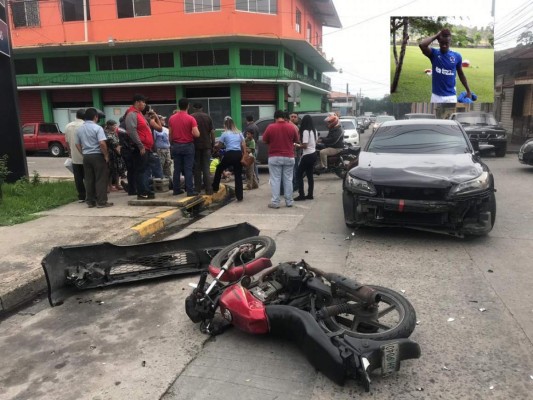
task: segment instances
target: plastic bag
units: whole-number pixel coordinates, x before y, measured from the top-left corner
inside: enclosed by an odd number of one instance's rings
[[[72,174],[73,172],[72,160],[71,158],[67,158],[64,163],[64,165]]]

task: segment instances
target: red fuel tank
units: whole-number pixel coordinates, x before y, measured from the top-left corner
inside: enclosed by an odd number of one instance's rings
[[[239,284],[235,284],[229,288],[221,295],[220,302],[220,306],[221,312],[225,319],[230,322],[239,329],[246,332],[254,334],[263,334],[269,332],[268,322],[263,303],[257,299],[246,289]]]

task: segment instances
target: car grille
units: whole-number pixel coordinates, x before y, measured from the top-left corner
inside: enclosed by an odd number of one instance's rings
[[[472,133],[468,135],[470,139],[493,139],[497,138],[497,134],[495,133],[482,133],[478,134],[474,133]]]
[[[405,187],[384,186],[376,185],[375,186],[377,193],[377,197],[392,199],[417,200],[445,200],[448,192],[448,188],[427,188]]]
[[[424,213],[402,212],[402,213],[386,210],[383,213],[383,222],[388,223],[400,223],[418,225],[441,225],[446,223],[447,219],[447,213]]]

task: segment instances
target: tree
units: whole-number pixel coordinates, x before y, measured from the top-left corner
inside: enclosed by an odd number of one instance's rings
[[[473,38],[474,45],[477,47],[481,41],[482,37],[481,33],[477,32],[475,32]]]
[[[455,29],[452,33],[452,37],[453,41],[457,47],[467,47],[472,41],[473,40],[469,38],[467,34],[467,30],[463,28],[457,28],[459,29]]]
[[[533,32],[531,31],[524,31],[518,36],[517,41],[517,45],[518,45],[526,46],[533,45]]]
[[[391,28],[394,28],[393,35],[393,50],[395,58],[395,62],[396,66],[393,81],[391,87],[391,93],[396,92],[401,72],[407,44],[409,37],[408,33],[409,23],[409,17],[401,17],[401,22],[399,17],[391,17]],[[398,59],[396,48],[395,38],[396,36],[396,31],[401,27],[403,28],[401,48],[400,55]],[[398,18],[393,27],[392,25],[392,20]]]

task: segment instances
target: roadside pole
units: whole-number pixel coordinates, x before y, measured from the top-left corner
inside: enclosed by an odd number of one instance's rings
[[[8,169],[11,173],[6,178],[6,182],[13,182],[23,177],[28,175],[26,159],[22,136],[20,130],[18,100],[13,62],[11,57],[12,51],[10,40],[10,31],[8,21],[8,9],[6,0],[0,0],[0,71],[3,71],[0,75],[0,111],[0,156],[7,154],[8,158]]]

